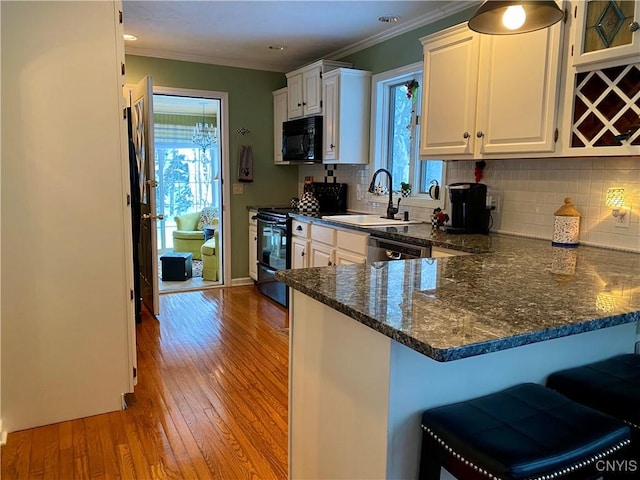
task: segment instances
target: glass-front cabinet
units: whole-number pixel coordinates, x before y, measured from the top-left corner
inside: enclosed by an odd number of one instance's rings
[[[636,55],[640,52],[640,1],[634,0],[590,0],[588,1],[574,2],[573,12],[576,22],[573,58],[573,66],[578,67],[604,61],[613,61]]]

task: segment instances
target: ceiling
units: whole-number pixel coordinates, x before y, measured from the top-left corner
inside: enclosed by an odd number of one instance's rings
[[[382,1],[368,0],[326,1],[322,0],[254,1],[210,1],[124,0],[124,31],[139,37],[135,42],[126,42],[125,51],[130,54],[273,71],[286,72],[321,58],[336,59],[450,15],[480,2],[466,1]],[[382,16],[398,16],[398,22],[382,23],[377,19]],[[285,50],[269,50],[270,45],[285,45]]]

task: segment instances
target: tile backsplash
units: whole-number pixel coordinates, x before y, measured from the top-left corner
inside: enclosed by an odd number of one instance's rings
[[[580,242],[585,244],[640,252],[640,157],[598,157],[594,158],[569,158],[514,160],[488,160],[482,181],[488,186],[488,194],[497,199],[497,209],[492,213],[493,231],[531,236],[551,240],[553,232],[554,213],[564,202],[564,197],[571,197],[575,206],[581,214],[580,231]],[[384,213],[386,209],[386,198],[371,196],[367,191],[373,170],[367,165],[348,165],[330,166],[315,165],[299,167],[299,191],[302,191],[303,178],[308,175],[314,176],[315,181],[334,180],[349,184],[348,208],[355,211]],[[632,206],[629,228],[616,227],[610,208],[605,205],[606,190],[611,187],[624,187],[628,205]],[[474,161],[453,161],[447,163],[446,183],[474,181]],[[401,205],[401,211],[408,210],[411,217],[429,221],[431,211],[422,207],[405,206]],[[449,208],[447,200],[444,210]]]

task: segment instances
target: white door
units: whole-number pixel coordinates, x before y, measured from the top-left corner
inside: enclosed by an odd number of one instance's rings
[[[146,76],[132,89],[131,98],[133,141],[139,178],[140,210],[140,236],[138,241],[140,285],[142,301],[149,311],[155,315],[159,315],[158,274],[157,245],[157,229],[156,190],[157,184],[155,178],[153,114],[153,92],[152,77]]]

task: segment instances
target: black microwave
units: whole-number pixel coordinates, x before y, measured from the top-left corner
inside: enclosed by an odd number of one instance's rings
[[[311,163],[321,163],[323,147],[322,142],[323,116],[312,116],[283,122],[283,137],[282,146],[283,160],[287,161]]]

